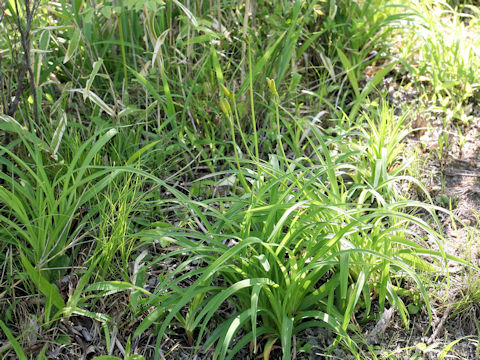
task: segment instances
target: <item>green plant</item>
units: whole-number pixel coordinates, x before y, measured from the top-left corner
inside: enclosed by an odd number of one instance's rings
[[[100,322],[107,350],[112,350],[110,296],[120,292],[128,305],[116,314],[132,326],[117,326],[126,343],[125,359],[141,359],[130,352],[130,330],[136,325],[134,336],[157,334],[157,349],[169,333],[196,352],[204,351],[218,358],[234,358],[243,346],[270,359],[281,351],[284,359],[295,358],[294,349],[306,352],[315,345],[304,342],[304,329],[315,326],[326,327],[338,337],[323,356],[328,357],[335,346],[343,346],[358,358],[394,358],[406,355],[418,358],[431,351],[445,358],[455,343],[443,347],[420,344],[391,353],[365,345],[357,323],[375,318],[372,308],[393,306],[406,326],[424,301],[429,312],[432,272],[439,287],[448,282],[447,259],[467,263],[444,253],[437,211],[449,212],[433,205],[429,196],[404,152],[409,112],[401,116],[387,106],[383,92],[415,85],[424,91],[415,103],[444,119],[438,146],[433,152],[444,166],[452,143],[451,122],[459,128],[475,120],[469,107],[478,94],[478,9],[474,6],[455,7],[430,1],[382,0],[209,1],[151,0],[109,2],[25,0],[12,0],[0,5],[0,49],[0,82],[0,143],[0,248],[1,308],[6,310],[0,326],[9,344],[0,349],[28,358],[15,307],[24,298],[30,315],[50,331],[60,317],[81,316]],[[473,307],[479,292],[472,286],[458,303],[458,311]],[[413,185],[427,204],[409,200],[405,189]],[[68,281],[68,290],[53,284],[60,278]],[[26,9],[37,3],[35,17]],[[429,250],[432,239],[439,250]],[[45,346],[37,356],[46,357]]]
[[[415,78],[430,83],[433,91],[427,93],[433,97],[433,102],[447,98],[451,108],[461,109],[457,104],[463,104],[471,98],[478,89],[478,71],[480,64],[478,60],[478,35],[479,30],[478,11],[468,14],[459,12],[444,1],[421,1],[407,4],[415,14],[416,22],[411,22],[406,30],[412,29],[412,38],[408,38],[408,45],[405,54],[404,61],[409,63],[408,69],[415,72]],[[412,59],[413,54],[416,58]]]
[[[448,131],[443,130],[440,134],[439,133],[437,145],[435,148],[435,155],[436,155],[439,162],[442,170],[443,170],[447,163],[449,154],[451,149],[453,145],[453,141],[451,140],[451,136]]]
[[[244,346],[251,342],[255,352],[257,342],[265,338],[264,353],[266,357],[276,342],[280,343],[284,359],[290,359],[292,338],[306,327],[323,326],[336,333],[352,353],[357,353],[356,345],[345,332],[352,327],[351,319],[358,307],[365,308],[368,317],[371,304],[371,290],[378,294],[381,308],[387,301],[397,308],[407,325],[409,314],[398,293],[403,293],[398,279],[405,275],[414,278],[430,312],[428,296],[419,273],[439,271],[446,256],[443,251],[436,252],[425,248],[409,239],[408,224],[413,222],[439,240],[441,236],[422,220],[408,213],[406,209],[419,206],[431,212],[433,207],[411,201],[399,201],[395,195],[386,196],[374,206],[352,202],[352,194],[360,185],[349,186],[341,175],[345,166],[342,162],[349,154],[338,153],[333,158],[328,147],[334,147],[339,139],[329,141],[314,127],[310,130],[314,137],[306,136],[318,160],[318,165],[307,158],[288,160],[284,154],[271,155],[269,163],[253,158],[247,162],[236,155],[233,162],[237,167],[226,175],[234,175],[244,188],[241,197],[214,199],[194,207],[193,213],[206,232],[164,228],[162,239],[181,248],[167,256],[190,255],[172,275],[168,275],[146,303],[158,307],[142,323],[134,334],[138,335],[161,319],[157,347],[171,321],[175,319],[183,326],[191,344],[196,333],[196,346],[206,348],[215,344],[214,358],[231,358]],[[380,133],[373,133],[375,141],[371,143],[372,159],[380,164],[374,172],[378,175],[381,171],[392,173],[383,180],[387,183],[409,179],[387,169],[395,163],[401,134],[393,135],[396,140],[388,149],[381,150],[386,144],[387,123],[382,123]],[[234,303],[232,316],[227,322],[216,315],[229,299]],[[224,99],[221,107],[232,125],[234,113]],[[194,261],[202,265],[191,273],[183,273],[182,269]],[[379,200],[377,191],[366,181],[363,190]],[[428,254],[441,260],[437,264],[428,263],[421,257]],[[191,277],[195,280],[186,290],[178,285]],[[219,202],[224,210],[221,214],[211,204]],[[362,173],[356,166],[348,165],[348,169]],[[256,165],[257,171],[248,170],[248,164]],[[216,329],[210,333],[206,330],[212,326]],[[243,329],[241,337],[237,338],[239,330]],[[189,207],[195,203],[188,199]]]
[[[326,326],[341,336],[347,343],[351,351],[355,352],[355,346],[347,337],[345,331],[350,325],[350,319],[361,297],[368,310],[370,303],[370,294],[367,289],[371,286],[377,289],[401,310],[403,306],[394,289],[391,272],[405,271],[417,280],[422,290],[422,283],[410,269],[412,265],[429,270],[415,254],[422,249],[400,236],[401,221],[390,229],[379,226],[384,216],[401,217],[399,213],[383,209],[369,214],[370,209],[342,210],[345,206],[333,200],[328,204],[318,201],[300,200],[301,196],[293,193],[294,184],[301,186],[298,192],[315,193],[316,181],[306,185],[297,177],[289,177],[284,173],[264,165],[261,172],[274,177],[259,188],[252,205],[244,204],[246,209],[239,212],[238,205],[232,204],[224,217],[239,224],[238,230],[232,233],[218,229],[207,236],[196,233],[181,234],[168,233],[169,239],[197,258],[207,262],[207,267],[194,274],[201,275],[190,288],[184,291],[174,306],[164,304],[161,309],[170,309],[160,329],[159,340],[167,325],[185,305],[189,305],[186,330],[193,335],[193,329],[200,327],[197,347],[209,323],[217,323],[218,328],[205,340],[205,348],[218,341],[214,356],[224,358],[236,332],[243,326],[247,329],[241,340],[237,341],[228,358],[250,341],[256,342],[258,337],[269,334],[269,341],[264,345],[267,354],[276,341],[280,342],[286,359],[290,358],[291,339],[306,326]],[[223,324],[215,320],[215,314],[226,300],[234,296],[236,300],[236,315]],[[394,257],[396,243],[408,244],[412,251],[400,250]],[[209,286],[216,278],[225,279],[227,287]],[[163,313],[159,311],[156,316],[145,319],[141,329],[155,321]],[[223,246],[222,239],[237,243],[233,247]],[[293,180],[293,184],[289,187],[285,183]],[[364,239],[372,239],[370,245]],[[408,314],[404,311],[404,320]]]
[[[406,120],[409,116],[408,110],[401,116],[394,116],[394,110],[387,105],[385,99],[380,106],[371,106],[363,115],[364,123],[358,125],[360,135],[356,137],[356,129],[352,129],[351,136],[358,141],[351,141],[343,151],[352,151],[353,154],[349,162],[358,163],[357,171],[350,170],[346,173],[348,180],[355,183],[360,187],[356,194],[362,190],[357,200],[361,205],[364,201],[369,204],[379,203],[384,204],[389,204],[401,199],[405,199],[406,195],[402,188],[406,185],[415,185],[432,204],[430,197],[426,188],[414,176],[406,174],[416,157],[407,158],[404,154],[404,146],[403,141],[409,133],[405,126]]]
[[[98,225],[98,232],[97,248],[95,253],[91,259],[102,259],[99,263],[100,268],[103,269],[103,276],[107,278],[112,271],[116,272],[119,271],[121,276],[128,278],[128,273],[126,269],[130,261],[130,257],[134,248],[136,238],[129,235],[133,232],[132,221],[135,214],[135,203],[138,196],[138,190],[141,186],[140,179],[132,174],[127,174],[118,180],[119,184],[113,183],[104,194],[98,195],[103,198],[98,202],[104,206],[99,209],[99,216],[102,220]],[[117,263],[117,265],[112,270],[111,263]],[[99,222],[96,218],[93,222]]]
[[[18,247],[34,265],[46,270],[50,267],[64,267],[70,264],[66,252],[74,247],[82,235],[81,231],[87,226],[88,220],[96,215],[94,208],[85,215],[82,209],[101,191],[107,186],[109,181],[116,175],[109,168],[92,171],[91,162],[106,143],[115,135],[116,131],[112,129],[101,136],[93,136],[81,146],[75,154],[70,164],[51,162],[41,148],[41,140],[31,145],[25,137],[19,142],[32,158],[24,160],[14,153],[11,148],[0,147],[4,155],[0,161],[9,171],[0,175],[4,182],[0,189],[2,230],[4,240]]]

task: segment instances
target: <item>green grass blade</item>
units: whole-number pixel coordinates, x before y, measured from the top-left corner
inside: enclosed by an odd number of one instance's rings
[[[350,296],[347,307],[345,313],[342,326],[344,330],[346,330],[351,320],[354,311],[357,304],[365,283],[366,275],[363,269],[360,273],[353,289],[353,293]]]
[[[138,150],[132,155],[129,158],[126,163],[126,165],[131,165],[145,153],[159,143],[162,140],[156,140],[158,141],[154,141]]]
[[[162,79],[164,92],[166,101],[166,107],[167,111],[168,121],[169,122],[173,121],[176,114],[175,109],[175,107],[171,93],[164,67],[163,62],[160,62],[160,71]]]
[[[354,121],[360,109],[364,104],[364,101],[373,90],[393,68],[397,63],[393,63],[381,70],[369,81],[355,101],[354,105],[351,110],[348,117],[352,121]]]
[[[282,40],[286,33],[287,32],[283,32],[275,42],[275,43],[266,50],[264,54],[256,63],[252,71],[252,77],[257,78],[262,70],[268,62],[272,56],[275,50]],[[243,94],[249,85],[249,79],[246,79],[242,85],[240,89],[236,94],[237,99]]]
[[[347,296],[347,292],[349,281],[348,276],[349,278],[349,258],[348,254],[344,254],[340,255],[340,265],[339,263],[340,269],[340,296],[343,302],[344,301],[345,301]]]
[[[75,29],[69,43],[63,62],[64,64],[68,62],[72,57],[76,51],[79,45],[81,36],[81,32],[79,28],[75,28]]]
[[[360,94],[358,83],[355,73],[355,69],[350,62],[344,52],[337,47],[336,49],[342,64],[342,65],[346,72],[351,85],[354,91],[356,98],[359,98]]]
[[[55,286],[50,283],[41,275],[40,271],[36,270],[30,263],[22,252],[20,252],[21,261],[28,275],[32,281],[37,287],[42,294],[59,310],[63,310],[65,308],[65,304],[61,295],[59,291]]]
[[[0,320],[0,326],[13,348],[19,360],[26,360],[28,359],[24,352],[22,348],[15,337],[13,335],[9,328],[6,326],[4,322]]]
[[[290,318],[285,314],[283,318],[282,324],[281,335],[281,342],[283,354],[283,360],[290,360],[291,358],[291,343],[293,332],[293,327],[294,323],[293,318]]]
[[[251,299],[251,322],[253,341],[253,348],[256,349],[257,343],[257,324],[258,302],[259,296],[261,289],[261,285],[255,285],[252,290]]]
[[[224,360],[229,347],[232,342],[234,336],[241,326],[250,319],[252,309],[249,309],[237,315],[233,320],[228,328],[227,332],[226,332],[220,347],[217,347],[217,350],[220,349],[218,358],[214,353],[213,359],[217,359]]]

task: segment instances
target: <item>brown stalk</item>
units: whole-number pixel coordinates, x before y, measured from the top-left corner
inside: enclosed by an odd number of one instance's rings
[[[38,125],[38,103],[34,76],[30,61],[30,31],[34,16],[35,10],[38,6],[39,0],[34,0],[32,5],[30,7],[30,0],[25,0],[25,10],[26,18],[25,29],[22,25],[22,22],[19,15],[19,5],[18,0],[15,0],[15,7],[17,23],[17,30],[20,35],[20,41],[23,51],[23,55],[17,80],[17,88],[13,97],[11,96],[11,92],[7,90],[7,95],[5,98],[3,91],[3,76],[0,76],[0,88],[2,92],[2,107],[7,115],[13,117],[15,114],[24,91],[23,83],[27,72],[29,76],[34,106],[33,113],[33,121]],[[4,141],[4,145],[7,147],[11,140],[11,136],[9,132],[6,132]],[[15,51],[12,47],[12,61],[15,61]],[[5,163],[2,167],[2,172],[5,173],[7,172]],[[2,19],[5,15],[3,6],[2,5]],[[0,68],[2,63],[0,54]],[[3,184],[3,180],[1,180],[0,184]]]
[[[32,92],[32,96],[34,104],[34,120],[38,125],[38,106],[36,92],[36,88],[33,74],[33,70],[30,63],[30,32],[35,10],[38,5],[39,0],[34,0],[32,6],[30,6],[30,0],[24,0],[25,2],[26,24],[24,29],[22,25],[19,14],[19,7],[18,0],[15,0],[15,5],[17,16],[17,29],[20,34],[20,39],[23,50],[23,57],[17,81],[17,89],[14,98],[10,99],[6,114],[13,117],[18,107],[19,102],[24,90],[23,85],[23,81],[27,72],[29,75]]]

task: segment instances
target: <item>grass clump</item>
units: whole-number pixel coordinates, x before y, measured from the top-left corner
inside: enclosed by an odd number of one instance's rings
[[[431,300],[432,288],[449,287],[449,260],[473,267],[444,250],[445,210],[434,206],[424,185],[410,168],[411,159],[406,155],[409,121],[424,107],[443,116],[437,151],[443,170],[448,166],[449,123],[458,117],[465,127],[474,118],[468,110],[478,92],[477,50],[478,10],[474,5],[462,5],[463,14],[447,3],[375,0],[309,1],[192,1],[62,2],[12,0],[0,5],[0,58],[0,189],[1,307],[2,354],[15,352],[19,358],[56,356],[75,357],[79,328],[87,340],[99,358],[178,358],[197,355],[222,359],[253,357],[292,359],[314,347],[305,334],[325,327],[335,338],[322,349],[330,357],[341,347],[355,358],[378,356],[378,351],[364,339],[364,325],[378,320],[382,311],[393,307],[402,326],[409,327],[416,313],[422,313],[430,322],[438,315]],[[400,89],[406,82],[421,95],[412,108],[388,103],[391,82]],[[416,188],[426,203],[411,200],[404,189]],[[474,289],[458,306],[468,307],[476,300],[478,291]],[[459,340],[455,339],[437,353],[444,358]],[[427,348],[415,345],[406,349],[427,354]],[[144,346],[153,337],[157,339],[154,347]],[[20,335],[29,326],[28,336]]]
[[[117,133],[114,129],[103,134],[92,137],[80,147],[69,164],[52,162],[47,156],[48,152],[40,148],[39,142],[32,144],[25,139],[17,140],[17,148],[24,148],[20,151],[28,153],[30,158],[24,160],[15,154],[15,149],[1,148],[4,155],[1,161],[12,174],[2,174],[3,185],[1,189],[1,199],[6,206],[1,208],[2,230],[5,241],[16,246],[32,264],[38,265],[40,269],[68,267],[71,263],[65,256],[66,251],[73,248],[85,233],[89,218],[96,216],[94,208],[82,217],[84,210],[94,196],[108,185],[109,169],[93,171],[92,162],[94,158],[104,145]],[[54,277],[47,276],[51,281]]]
[[[474,101],[478,98],[479,70],[479,49],[478,34],[480,30],[478,8],[473,6],[465,6],[461,8],[443,1],[423,1],[408,3],[414,15],[402,34],[406,35],[399,45],[402,61],[408,70],[414,74],[414,78],[419,84],[420,88],[429,87],[423,91],[434,105],[447,113],[447,121],[454,121],[465,124],[469,124],[469,111],[465,111],[469,102]]]
[[[420,218],[410,214],[411,209],[422,207],[432,212],[433,208],[410,201],[400,200],[386,184],[406,179],[385,166],[385,183],[377,181],[375,186],[362,176],[364,169],[342,164],[347,156],[362,156],[362,150],[353,155],[339,152],[334,156],[329,148],[337,145],[338,139],[327,145],[327,138],[317,129],[311,128],[314,137],[305,137],[315,151],[317,163],[308,158],[288,159],[280,154],[270,156],[270,162],[234,159],[238,166],[227,175],[236,177],[240,185],[248,184],[241,197],[213,199],[207,208],[208,220],[204,224],[205,232],[183,232],[179,229],[164,230],[163,238],[181,248],[170,255],[185,254],[188,260],[178,267],[185,268],[194,261],[202,265],[199,269],[176,278],[168,276],[148,303],[158,308],[137,329],[136,336],[158,320],[160,325],[157,348],[170,323],[175,319],[185,330],[189,343],[205,350],[215,344],[214,358],[232,358],[250,342],[253,353],[260,347],[267,358],[276,345],[281,347],[284,359],[291,358],[294,339],[306,328],[324,327],[334,332],[354,355],[360,351],[347,332],[355,328],[352,318],[362,308],[364,320],[371,317],[372,302],[378,302],[381,312],[387,302],[397,308],[406,326],[409,313],[399,294],[403,294],[400,278],[411,277],[417,284],[430,312],[429,300],[421,273],[442,271],[446,254],[441,251],[436,252],[425,248],[410,239],[408,224],[415,224],[435,238],[441,247],[441,236]],[[344,181],[345,169],[357,176],[364,184]],[[191,277],[191,286],[177,294],[177,286]],[[379,144],[385,146],[386,126],[380,126],[381,134],[373,133],[383,139]],[[422,254],[439,258],[437,263],[426,262]],[[379,152],[393,164],[396,158],[385,151]],[[174,300],[165,300],[160,294],[175,293]],[[223,310],[231,313],[227,319],[218,316]],[[377,200],[373,205],[368,203],[369,196]],[[226,211],[220,213],[215,209],[218,205]],[[194,216],[205,217],[203,210]],[[389,150],[396,152],[399,148],[392,146]],[[374,144],[366,152],[375,151]]]

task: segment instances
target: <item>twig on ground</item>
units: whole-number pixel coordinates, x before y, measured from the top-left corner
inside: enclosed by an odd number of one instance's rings
[[[443,315],[437,326],[436,326],[434,331],[433,334],[429,337],[427,341],[427,345],[429,345],[433,343],[437,337],[444,327],[445,324],[453,308],[452,304],[448,306]]]

